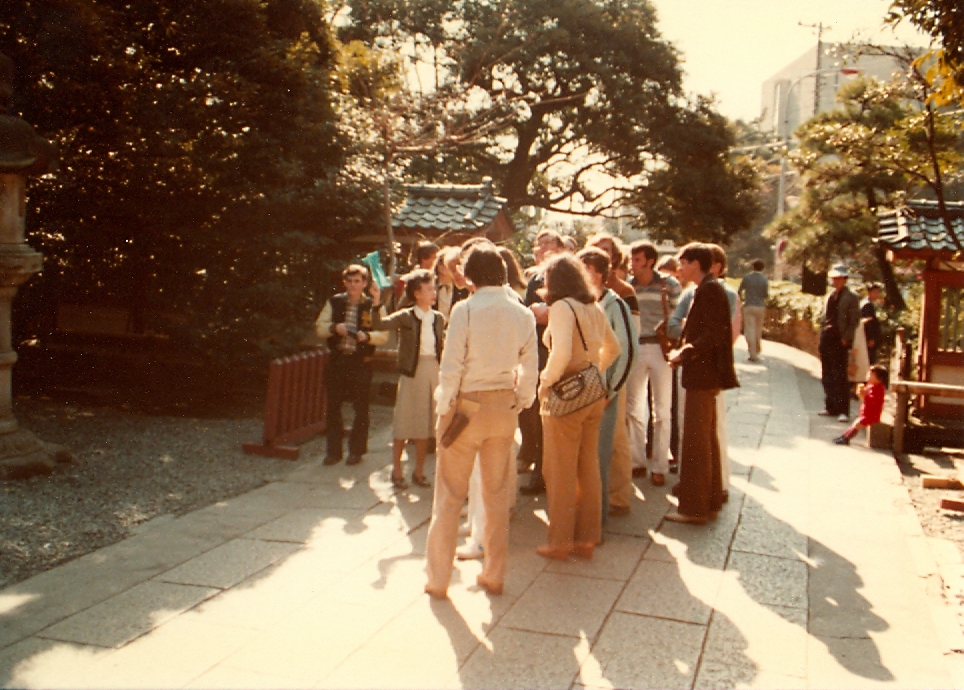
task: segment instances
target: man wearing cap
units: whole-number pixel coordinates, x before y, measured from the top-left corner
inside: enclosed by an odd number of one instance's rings
[[[821,328],[819,348],[822,368],[822,382],[825,394],[825,410],[819,413],[822,416],[838,417],[838,421],[845,422],[849,420],[850,400],[850,388],[847,369],[849,353],[853,345],[855,332],[860,320],[860,307],[858,297],[846,287],[848,272],[846,265],[839,264],[832,267],[828,273],[833,289],[826,300],[821,320]]]

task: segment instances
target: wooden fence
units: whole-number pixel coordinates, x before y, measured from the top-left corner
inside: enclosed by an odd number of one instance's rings
[[[269,368],[263,436],[262,443],[248,442],[243,444],[244,451],[248,453],[294,460],[299,458],[300,448],[295,444],[325,431],[326,401],[324,387],[324,377],[328,354],[321,351],[312,351],[272,361]]]

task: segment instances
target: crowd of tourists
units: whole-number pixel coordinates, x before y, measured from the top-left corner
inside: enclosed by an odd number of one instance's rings
[[[607,232],[593,235],[580,250],[570,238],[546,229],[533,239],[534,266],[524,272],[512,252],[479,237],[456,247],[421,243],[414,252],[414,268],[393,286],[380,289],[362,264],[349,265],[342,273],[344,292],[329,298],[315,325],[318,334],[327,340],[330,356],[326,377],[328,401],[326,465],[343,460],[342,402],[355,406],[346,463],[360,464],[366,454],[373,350],[396,334],[399,378],[393,421],[392,483],[399,491],[410,487],[401,462],[408,442],[416,448],[410,483],[426,488],[434,485],[424,473],[426,455],[436,452],[433,511],[427,539],[427,594],[445,599],[456,558],[483,558],[477,584],[492,595],[502,593],[508,549],[509,516],[517,494],[546,494],[548,521],[546,540],[536,551],[548,559],[590,558],[603,540],[603,525],[631,512],[635,477],[647,477],[653,486],[662,486],[671,472],[680,476],[672,491],[679,503],[667,520],[700,525],[715,519],[728,498],[729,476],[722,391],[738,386],[732,348],[745,323],[752,362],[760,358],[761,303],[766,297],[766,280],[759,264],[737,291],[726,285],[726,255],[718,245],[688,243],[677,255],[661,257],[653,243],[639,240],[628,247]],[[529,473],[529,481],[517,489],[517,475]],[[459,534],[469,537],[459,550]]]

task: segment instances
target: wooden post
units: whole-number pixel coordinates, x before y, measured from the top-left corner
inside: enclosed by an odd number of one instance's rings
[[[900,459],[904,453],[904,440],[908,411],[909,395],[905,390],[897,392],[897,406],[893,436],[893,453],[895,458]]]

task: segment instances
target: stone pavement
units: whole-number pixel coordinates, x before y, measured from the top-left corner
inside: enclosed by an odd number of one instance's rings
[[[372,452],[361,467],[323,467],[320,456],[301,462],[288,478],[185,516],[154,519],[135,536],[0,591],[0,685],[19,687],[547,688],[833,687],[961,687],[961,631],[942,599],[936,566],[891,456],[886,453],[829,444],[843,426],[816,416],[823,400],[812,356],[768,342],[764,364],[738,364],[743,387],[727,394],[733,479],[730,500],[716,522],[702,528],[665,522],[669,485],[658,490],[640,479],[631,516],[611,519],[605,543],[591,561],[548,562],[533,551],[545,539],[545,498],[519,500],[513,521],[505,595],[491,598],[474,585],[479,562],[459,563],[448,602],[435,602],[422,593],[425,538],[432,490],[391,491],[388,428],[373,433]]]

